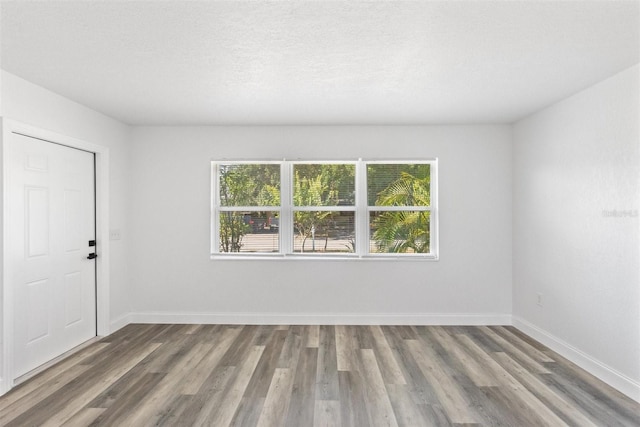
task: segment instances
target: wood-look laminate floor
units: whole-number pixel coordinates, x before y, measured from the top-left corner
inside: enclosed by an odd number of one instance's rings
[[[19,386],[0,399],[0,426],[142,426],[153,425],[192,426],[393,426],[503,425],[508,426],[640,426],[640,405],[600,381],[512,327],[315,326],[153,325],[130,325],[66,359]]]

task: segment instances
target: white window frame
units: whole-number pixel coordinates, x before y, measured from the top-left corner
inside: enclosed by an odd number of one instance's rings
[[[363,242],[366,253],[362,255],[363,257],[384,258],[420,258],[437,259],[437,210],[435,207],[437,200],[436,182],[437,178],[437,159],[431,160],[408,161],[400,160],[381,160],[363,161],[363,172],[361,178],[363,181],[364,191],[360,192],[361,198],[360,202],[366,206],[366,212],[363,213],[364,217],[361,222],[364,222],[366,230],[362,230],[360,234],[364,241]],[[430,206],[374,206],[368,205],[368,183],[367,166],[371,164],[426,164],[430,165],[429,171],[430,177]],[[396,212],[407,211],[413,211],[430,212],[429,221],[429,246],[430,252],[426,254],[414,253],[371,253],[369,252],[371,242],[369,228],[369,220],[371,212],[383,212],[386,211]]]
[[[281,225],[279,228],[279,252],[275,253],[228,253],[220,252],[220,238],[219,234],[220,212],[238,212],[255,211],[276,212],[280,212],[280,222],[282,225],[283,203],[283,196],[284,192],[282,186],[288,180],[283,177],[284,168],[284,161],[262,160],[235,160],[211,161],[211,177],[212,183],[211,206],[212,217],[211,232],[211,256],[235,256],[240,255],[244,256],[277,257],[282,255],[283,251],[282,246],[283,242],[281,230]],[[219,183],[219,175],[220,165],[262,165],[264,164],[276,164],[280,165],[280,206],[221,206],[220,200]]]
[[[352,160],[335,161],[319,160],[294,160],[288,162],[289,176],[289,192],[287,196],[289,203],[291,217],[292,221],[295,212],[312,211],[354,212],[354,233],[357,240],[358,230],[357,226],[358,222],[357,200],[358,192],[357,188],[358,168],[360,161]],[[356,196],[353,206],[295,206],[293,201],[294,175],[294,167],[297,165],[304,165],[307,164],[324,164],[355,165],[354,188],[356,192]],[[291,245],[290,251],[284,254],[288,256],[312,257],[327,258],[358,258],[358,252],[348,253],[310,253],[294,252],[294,244],[295,232],[292,222],[286,231],[291,234],[286,236],[287,241],[289,241]]]
[[[416,160],[389,160],[385,159],[367,160],[286,160],[211,160],[211,259],[294,259],[397,260],[438,260],[439,237],[438,232],[438,162],[436,158]],[[430,196],[431,206],[368,206],[367,169],[368,164],[430,164]],[[355,164],[355,187],[356,197],[354,206],[293,206],[293,168],[299,164]],[[327,253],[308,253],[294,252],[294,236],[293,217],[295,211],[354,211],[356,252],[335,254]],[[280,206],[242,206],[226,207],[220,206],[219,183],[219,166],[230,164],[280,164]],[[425,254],[401,253],[369,253],[370,243],[369,216],[372,211],[430,211],[430,252]],[[220,212],[227,211],[260,211],[279,212],[279,253],[254,253],[248,252],[230,253],[220,252],[219,228]]]

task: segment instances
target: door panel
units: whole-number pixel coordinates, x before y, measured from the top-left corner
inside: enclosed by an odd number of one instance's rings
[[[77,322],[82,321],[83,316],[82,309],[83,305],[82,290],[82,276],[80,272],[73,272],[65,275],[64,279],[65,285],[65,326],[70,326]]]
[[[95,260],[88,260],[86,256],[96,248],[88,246],[89,240],[95,240],[94,154],[17,134],[12,134],[8,146],[10,163],[9,180],[9,202],[11,281],[14,292],[14,375],[20,376],[92,338],[96,335],[95,288]]]
[[[64,205],[65,233],[64,237],[65,249],[66,252],[72,252],[81,250],[82,244],[82,224],[83,224],[81,216],[82,211],[81,206],[82,192],[75,190],[65,190],[64,195]]]
[[[30,344],[37,340],[45,337],[49,335],[49,303],[50,299],[49,291],[51,290],[50,281],[46,279],[32,282],[26,284],[27,294],[27,311],[31,314],[28,318],[28,329],[27,344]]]
[[[46,256],[49,252],[49,193],[47,188],[30,187],[26,187],[26,204],[25,209],[27,242],[28,246],[27,253],[28,257]]]

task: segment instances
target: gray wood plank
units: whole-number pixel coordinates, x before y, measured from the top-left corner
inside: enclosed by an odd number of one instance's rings
[[[338,373],[339,377],[340,400],[341,412],[341,422],[344,427],[357,427],[367,425],[369,421],[365,397],[365,385],[360,373],[361,369],[350,371],[341,371]]]
[[[251,378],[260,359],[264,350],[264,346],[251,346],[246,357],[243,357],[243,364],[238,367],[235,377],[228,385],[224,392],[219,406],[210,413],[198,418],[194,424],[197,426],[208,426],[215,422],[219,425],[229,425],[233,419]]]
[[[456,384],[455,379],[447,375],[434,351],[420,340],[410,340],[408,345],[420,369],[429,382],[438,385],[434,389],[440,403],[445,410],[448,418],[454,423],[475,423],[478,421],[467,399],[458,384]]]
[[[261,397],[256,398],[252,397],[250,398],[246,397],[242,397],[235,413],[229,425],[231,427],[253,427],[257,425],[261,413],[266,399]]]
[[[295,325],[288,328],[288,332],[277,363],[277,368],[287,368],[295,370],[297,365],[299,356],[303,345],[303,339],[306,340],[304,327],[299,325]]]
[[[236,377],[237,368],[233,366],[216,366],[199,389],[198,393],[194,395],[186,395],[191,397],[185,410],[181,412],[180,424],[190,426],[194,425],[198,422],[204,423],[209,418],[213,417],[219,407],[230,382]],[[168,408],[165,410],[172,410]]]
[[[431,420],[426,420],[423,416],[423,414],[419,407],[413,400],[408,387],[404,385],[387,384],[386,387],[387,391],[395,416],[398,426],[404,426],[408,427],[419,426],[435,426],[435,423]]]
[[[316,400],[335,401],[339,400],[337,360],[335,330],[334,326],[322,325],[320,329],[318,359],[316,385]]]
[[[306,347],[318,348],[319,344],[319,332],[320,328],[319,325],[309,325],[311,326],[307,326],[307,336]]]
[[[338,425],[357,427],[372,425],[433,426],[465,425],[500,426],[640,426],[640,405],[513,327],[442,326],[374,326],[130,325],[62,361],[0,398],[0,426],[62,425],[81,426],[141,425],[190,426],[194,425],[285,426]]]
[[[111,363],[95,367],[87,371],[87,375],[78,377],[33,406],[25,409],[25,411],[5,425],[11,426],[38,425],[61,425],[79,411],[86,406],[99,394],[119,379],[161,345],[157,343],[146,343],[141,346],[132,348],[129,352],[123,354],[119,360],[112,360]]]
[[[366,384],[365,391],[367,410],[369,414],[369,421],[371,426],[397,426],[397,421],[383,381],[373,349],[361,349],[360,353],[362,370],[362,374]]]
[[[318,347],[303,347],[300,354],[292,388],[292,395],[284,425],[291,427],[304,426],[309,426],[313,424],[315,406],[316,380],[316,376],[318,360]]]
[[[277,426],[283,425],[288,409],[291,398],[291,390],[293,386],[293,382],[294,376],[292,370],[285,368],[278,368],[274,373],[257,425],[262,427]]]
[[[339,402],[332,400],[316,400],[315,405],[313,427],[341,427],[340,412]]]
[[[374,325],[369,327],[372,339],[372,345],[381,374],[385,384],[391,384],[406,385],[407,383],[403,373],[396,360],[389,344],[380,326]]]
[[[168,426],[187,425],[189,424],[183,424],[185,418],[188,414],[187,410],[190,406],[194,398],[192,395],[175,395],[172,399],[167,402],[165,406],[155,419],[153,425],[160,426]],[[153,420],[148,420],[134,424],[123,421],[121,425],[125,426],[127,425],[134,426],[151,425]]]
[[[244,397],[251,399],[266,398],[270,385],[271,384],[288,331],[286,330],[276,330],[274,328],[268,339],[258,340],[263,344],[255,344],[264,346],[264,350],[248,385],[247,385]]]
[[[536,375],[528,371],[505,353],[497,353],[492,356],[501,366],[529,390],[547,406],[559,415],[566,422],[571,425],[576,425],[584,427],[595,427],[595,423],[578,409],[565,400],[562,396],[555,392],[538,379]]]
[[[159,383],[166,374],[162,373],[147,373],[129,387],[126,392],[122,393],[116,401],[111,404],[103,413],[90,424],[91,426],[110,425],[121,425],[120,419],[126,416],[139,405],[140,400]]]

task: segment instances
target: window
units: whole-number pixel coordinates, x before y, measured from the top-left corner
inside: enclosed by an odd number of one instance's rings
[[[335,254],[355,252],[355,212],[356,208],[355,191],[355,163],[293,163],[293,199],[294,253],[330,253]]]
[[[437,259],[436,160],[414,161],[358,161],[212,161],[212,255],[231,257],[242,255],[255,257],[378,258],[383,257],[398,258]]]
[[[369,253],[377,253],[396,254],[400,253],[427,254],[431,252],[431,228],[430,224],[431,212],[431,175],[430,164],[386,163],[369,163],[367,167],[367,191],[368,219],[370,226]]]
[[[219,164],[217,170],[217,219],[216,224],[218,245],[220,253],[280,253],[279,222],[281,207],[280,187],[281,183],[281,166],[277,164],[245,164],[231,163],[229,164]]]

